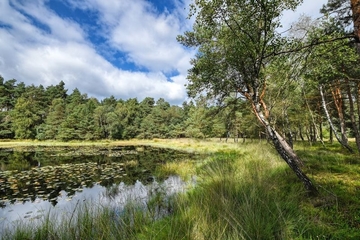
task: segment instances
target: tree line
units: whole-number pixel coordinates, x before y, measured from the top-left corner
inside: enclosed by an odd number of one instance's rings
[[[135,98],[124,100],[111,96],[100,100],[88,96],[75,89],[69,94],[63,81],[47,87],[30,85],[26,85],[13,79],[5,81],[0,75],[0,139],[27,139],[67,141],[76,140],[92,140],[111,139],[116,140],[138,138],[142,139],[163,138],[217,138],[234,141],[243,141],[247,138],[267,138],[266,132],[258,122],[246,100],[240,96],[233,95],[225,99],[223,105],[218,105],[214,102],[209,102],[205,97],[199,98],[194,101],[185,102],[180,106],[172,105],[162,98],[156,100],[148,96],[140,102]],[[334,141],[338,131],[342,134],[340,138],[347,142],[347,138],[356,136],[360,115],[360,103],[359,82],[347,81],[347,85],[336,80],[334,84],[324,84],[324,90],[329,117],[332,122],[332,128],[322,107],[323,101],[320,90],[312,83],[304,87],[304,83],[294,82],[287,85],[284,94],[280,96],[277,82],[268,85],[269,99],[272,103],[271,120],[281,134],[290,144],[297,140],[314,142],[327,140]],[[284,73],[277,71],[273,78],[279,77]],[[347,90],[350,86],[350,98]],[[304,77],[304,81],[312,82]],[[339,103],[336,108],[336,99]],[[275,101],[280,103],[275,106]]]
[[[77,140],[121,139],[142,138],[178,138],[185,137],[204,138],[233,136],[240,126],[239,113],[234,113],[229,117],[232,121],[225,120],[225,112],[217,113],[217,107],[209,105],[203,100],[185,102],[180,106],[172,105],[162,98],[156,100],[148,96],[140,102],[135,98],[124,100],[111,96],[101,100],[83,94],[76,88],[69,95],[64,82],[60,81],[57,85],[52,85],[47,87],[28,85],[13,79],[5,81],[0,75],[0,139],[29,139],[66,141]],[[254,129],[254,135],[260,129]]]

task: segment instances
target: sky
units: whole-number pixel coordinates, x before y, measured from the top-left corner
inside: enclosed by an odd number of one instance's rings
[[[140,102],[144,97],[163,98],[172,104],[180,104],[187,99],[186,89],[185,85],[187,72],[191,66],[189,62],[197,50],[186,48],[176,41],[176,36],[192,28],[193,19],[187,19],[189,4],[193,0],[0,0],[0,74],[5,80],[14,79],[27,85],[42,85],[46,87],[64,81],[69,94],[76,88],[90,97],[94,97],[100,100],[112,95],[118,99],[137,98]],[[285,28],[295,22],[302,13],[315,17],[319,16],[319,10],[328,0],[305,0],[296,12],[288,12],[284,13],[282,22]]]

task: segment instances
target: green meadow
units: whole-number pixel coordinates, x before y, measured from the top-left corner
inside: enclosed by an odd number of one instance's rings
[[[119,146],[124,145],[149,145],[155,147],[168,148],[201,154],[205,157],[196,160],[186,159],[164,163],[156,169],[156,176],[179,175],[185,181],[196,180],[196,184],[192,185],[186,192],[167,198],[160,192],[154,195],[145,209],[129,202],[121,213],[115,212],[104,206],[88,203],[80,205],[77,215],[55,221],[49,214],[38,227],[28,222],[19,222],[14,228],[3,233],[2,239],[151,239],[273,239],[360,239],[360,159],[358,154],[350,154],[337,143],[311,144],[305,142],[295,143],[295,150],[305,163],[303,170],[315,183],[319,191],[318,196],[309,196],[296,176],[265,140],[249,140],[244,143],[222,142],[215,140],[202,141],[186,139],[172,140],[155,140],[112,142],[87,143],[77,142],[66,143],[50,142],[2,142],[0,147],[18,147],[44,145],[50,146],[89,145]],[[167,209],[167,213],[160,217],[156,213],[158,208]]]

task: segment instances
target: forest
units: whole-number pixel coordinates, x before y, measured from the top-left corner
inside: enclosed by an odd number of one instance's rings
[[[184,47],[197,49],[197,55],[191,60],[187,88],[189,100],[180,105],[172,105],[165,99],[143,98],[117,99],[114,95],[100,100],[89,96],[76,88],[69,91],[61,79],[57,85],[44,86],[27,85],[14,79],[6,80],[0,76],[0,136],[4,148],[14,145],[25,149],[27,139],[36,140],[29,145],[92,144],[90,148],[133,144],[144,153],[144,146],[174,149],[197,155],[200,159],[167,160],[158,165],[149,162],[160,176],[179,175],[183,178],[195,182],[188,192],[169,199],[158,193],[143,210],[131,204],[120,215],[106,209],[94,217],[90,217],[86,208],[74,226],[70,224],[74,214],[58,228],[49,218],[38,228],[26,227],[16,229],[14,237],[9,231],[4,239],[24,239],[27,233],[29,239],[87,239],[91,238],[106,239],[359,239],[360,217],[359,201],[360,105],[360,0],[331,0],[321,9],[322,17],[316,20],[303,14],[288,30],[280,33],[282,12],[295,9],[302,0],[196,0],[190,7],[189,18],[195,18],[192,30],[179,35],[177,39]],[[122,164],[133,168],[140,173],[150,173],[134,160]],[[154,215],[161,205],[169,210],[169,215],[159,218]],[[34,171],[43,171],[40,161]]]
[[[293,149],[293,142],[298,140],[324,143],[325,138],[331,142],[335,139],[351,153],[355,151],[349,143],[349,138],[355,138],[356,150],[360,152],[360,83],[359,79],[360,41],[359,1],[331,0],[321,10],[323,17],[314,20],[305,15],[299,18],[285,34],[278,31],[281,26],[280,18],[283,11],[295,9],[301,1],[196,1],[190,7],[189,17],[195,16],[194,29],[178,36],[177,40],[187,48],[197,48],[197,54],[191,61],[192,68],[188,72],[187,94],[194,100],[173,107],[163,98],[156,100],[148,96],[139,102],[136,98],[123,100],[110,96],[100,101],[90,97],[75,88],[69,95],[63,81],[54,86],[27,86],[22,82],[0,79],[0,101],[1,113],[0,138],[7,138],[69,141],[76,140],[177,138],[218,138],[228,140],[230,136],[237,142],[239,137],[244,141],[248,138],[266,138],[303,183],[309,192],[317,192],[309,178],[301,171],[302,162]]]
[[[321,11],[325,15],[320,19],[314,20],[304,15],[294,23],[286,36],[276,33],[281,24],[277,19],[283,10],[295,8],[299,1],[290,1],[261,4],[250,6],[248,2],[230,9],[217,2],[199,2],[192,6],[194,14],[198,7],[194,30],[178,37],[178,41],[188,47],[198,47],[199,53],[192,61],[193,68],[189,70],[187,90],[192,100],[185,102],[180,106],[172,106],[164,98],[156,99],[148,97],[140,101],[136,98],[128,99],[116,99],[113,95],[100,100],[74,89],[70,93],[61,79],[57,85],[45,86],[26,85],[14,79],[6,80],[0,76],[0,139],[28,139],[68,141],[73,140],[179,138],[231,138],[235,140],[250,138],[283,138],[290,147],[297,140],[313,142],[326,140],[338,141],[351,152],[356,151],[348,145],[348,138],[354,138],[359,151],[360,141],[359,124],[360,120],[359,37],[357,32],[358,16],[354,7],[358,1],[331,0]],[[247,11],[254,11],[259,13],[253,16],[255,22],[248,23]],[[254,24],[259,27],[254,31]]]
[[[115,140],[137,138],[141,139],[164,138],[217,138],[234,141],[243,141],[247,138],[266,138],[263,128],[257,122],[250,109],[246,104],[246,100],[239,98],[236,103],[227,108],[209,103],[203,98],[188,102],[184,102],[181,106],[172,105],[162,98],[156,100],[150,97],[139,101],[135,98],[124,100],[111,96],[100,101],[95,98],[90,98],[75,88],[69,95],[62,80],[59,84],[46,87],[32,85],[28,86],[13,79],[6,81],[0,76],[0,96],[1,113],[0,138],[5,139],[27,139],[67,141],[76,140],[91,140],[110,139]],[[281,104],[274,109],[271,116],[277,127],[290,141],[297,140],[314,142],[326,139],[333,141],[334,135],[322,106],[321,94],[316,87],[308,90],[296,83],[289,87],[287,95],[291,93],[291,99],[285,100],[280,98],[271,101],[281,101]],[[329,116],[333,123],[334,130],[345,128],[340,132],[343,140],[347,140],[347,137],[354,138],[358,124],[360,106],[359,91],[359,83],[352,81],[337,81],[327,85],[326,94]],[[355,117],[354,125],[351,121],[351,115]],[[278,94],[274,88],[274,95]],[[350,92],[345,91],[350,87]]]
[[[221,110],[216,106],[207,104],[205,100],[185,102],[180,106],[171,105],[162,98],[156,100],[150,97],[139,101],[135,98],[124,100],[111,96],[100,101],[95,98],[90,98],[75,88],[69,95],[64,82],[60,80],[59,84],[46,87],[33,85],[27,86],[22,82],[18,82],[14,79],[6,81],[0,76],[1,114],[0,138],[5,139],[27,139],[67,141],[74,140],[91,140],[110,139],[114,140],[138,138],[142,139],[163,138],[176,138],[191,137],[198,138],[225,137],[229,134],[233,136],[245,133],[253,137],[261,130],[255,125],[251,127],[252,118],[249,109],[240,109],[242,103],[239,103],[238,111]]]
[[[148,97],[140,101],[135,98],[123,100],[110,96],[101,100],[88,96],[76,89],[69,93],[63,81],[47,87],[41,86],[27,85],[14,79],[4,80],[0,75],[0,139],[28,139],[69,141],[75,140],[124,139],[138,138],[142,139],[163,138],[233,138],[236,142],[240,138],[267,138],[262,125],[258,123],[246,98],[241,93],[227,92],[220,105],[216,100],[201,96],[188,102],[184,102],[182,106],[170,105],[163,97],[157,100]],[[267,117],[279,132],[291,143],[296,140],[315,142],[326,139],[333,141],[337,139],[346,147],[353,151],[347,144],[349,138],[355,138],[360,150],[359,120],[360,116],[360,107],[359,56],[353,47],[351,39],[343,39],[310,48],[312,52],[306,52],[306,62],[299,59],[294,59],[298,64],[296,69],[283,59],[278,59],[266,69],[269,78],[266,84]],[[312,34],[317,36],[327,30],[328,21],[321,24],[312,22]],[[305,17],[298,23],[300,27],[309,24],[310,19]],[[343,33],[337,28],[334,35],[339,36]],[[326,40],[332,36],[321,36]]]

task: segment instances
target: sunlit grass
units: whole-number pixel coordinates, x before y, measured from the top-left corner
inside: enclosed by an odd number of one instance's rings
[[[185,181],[189,180],[192,176],[196,175],[196,170],[194,166],[194,162],[188,161],[182,161],[180,162],[176,161],[174,162],[168,162],[158,167],[156,175],[163,176],[177,175],[179,176]]]
[[[218,139],[199,140],[193,139],[184,138],[182,139],[155,139],[151,140],[143,139],[138,139],[115,141],[106,140],[98,141],[71,141],[67,142],[53,141],[23,140],[12,140],[0,141],[0,148],[26,147],[33,146],[100,146],[137,146],[148,145],[156,147],[160,147],[178,149],[185,150],[191,152],[215,152],[222,149],[238,149],[239,144],[231,141],[227,143]],[[259,142],[259,140],[254,140],[255,143]]]
[[[196,175],[197,185],[184,194],[178,195],[166,201],[170,214],[159,218],[154,217],[154,211],[164,200],[162,195],[155,196],[145,211],[130,204],[126,210],[120,215],[109,209],[99,206],[95,215],[89,215],[86,207],[71,226],[66,218],[57,228],[49,219],[41,228],[20,225],[14,235],[7,235],[7,239],[207,239],[360,239],[360,159],[358,153],[350,154],[338,144],[326,144],[324,148],[321,144],[297,143],[294,148],[306,165],[302,168],[314,182],[319,190],[319,196],[309,197],[297,177],[266,141],[256,140],[244,143],[222,142],[217,139],[202,141],[187,139],[166,140],[156,139],[154,140],[135,140],[98,143],[112,145],[150,145],[156,147],[169,148],[196,153],[207,153],[201,160],[188,160],[168,162],[158,168],[159,174],[169,175],[176,174],[187,180]]]
[[[360,157],[358,153],[351,154],[338,143],[326,143],[324,146],[318,143],[314,144],[303,143],[297,145],[297,153],[305,160],[307,170],[317,184],[321,194],[316,198],[310,200],[308,204],[304,204],[304,213],[313,220],[323,226],[331,232],[335,239],[360,239]],[[351,143],[355,151],[355,145],[352,141]]]

